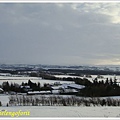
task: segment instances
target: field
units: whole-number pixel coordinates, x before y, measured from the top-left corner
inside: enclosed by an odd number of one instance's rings
[[[23,76],[19,77],[15,76],[17,77],[5,76],[0,76],[0,84],[1,84],[6,81],[9,81],[9,83],[16,83],[21,84],[23,82],[28,82],[28,80],[31,80],[33,82],[37,82],[35,83],[40,82],[41,86],[42,85],[45,83],[49,83],[60,82],[61,84],[66,83],[73,83],[75,82],[67,81],[53,80],[48,80],[42,79],[39,77],[25,77]],[[98,78],[99,82],[101,80],[106,80],[106,78],[110,79],[111,78],[113,79],[116,78],[118,83],[119,81],[120,83],[120,76],[108,75],[103,75],[103,78]],[[61,77],[59,78],[68,77],[73,77],[73,78],[77,77],[84,78],[79,76],[64,75],[55,75],[55,77]],[[91,77],[85,77],[89,80],[92,81],[98,76],[96,75],[90,75],[93,77],[89,78]]]
[[[91,75],[91,77],[84,77],[78,76],[64,75],[55,75],[55,77],[60,77],[61,78],[65,77],[66,78],[70,77],[74,78],[78,77],[79,78],[86,78],[92,82],[97,76],[98,75]],[[99,81],[103,80],[104,81],[108,78],[109,79],[113,79],[113,81],[116,77],[118,83],[119,81],[120,83],[120,75],[115,75],[117,76],[111,75],[100,75],[104,78],[98,78],[98,82]]]
[[[99,117],[104,118],[115,118],[120,117],[120,107],[116,107],[110,106],[112,107],[104,106],[105,107],[97,106],[89,106],[91,107],[82,106],[76,107],[78,106],[9,106],[7,107],[6,105],[9,101],[9,95],[0,94],[0,100],[2,103],[2,107],[0,107],[0,111],[5,111],[3,110],[12,111],[20,111],[18,110],[25,111],[30,111],[30,116],[27,116],[27,117],[35,117],[38,118],[38,117],[43,118],[47,118],[51,117],[56,118],[56,117],[65,118],[74,118],[72,117],[78,118],[91,117],[95,118]],[[40,82],[41,84],[48,83],[60,82],[61,83],[74,83],[72,82],[64,81],[46,80],[40,78],[34,77],[16,77],[0,76],[0,84],[2,84],[2,82],[7,81],[14,83],[14,82],[20,84],[23,82],[27,82],[29,79],[33,82]],[[106,77],[110,78],[114,78],[114,76],[104,76],[104,80]],[[120,97],[119,96],[115,97],[110,96],[115,99],[120,99]],[[93,77],[89,79],[92,79],[96,77],[97,76],[91,76]],[[119,76],[118,76],[117,77],[119,80],[120,78]],[[25,115],[21,117],[26,117]],[[61,76],[61,77],[65,77],[65,76]],[[4,117],[6,116],[2,116],[0,117]],[[66,77],[70,77],[68,76],[66,76]],[[7,116],[10,117],[12,116]]]
[[[60,82],[61,84],[64,83],[72,83],[74,82],[67,81],[53,80],[48,80],[42,79],[39,77],[16,77],[4,76],[0,76],[0,84],[2,84],[4,82],[8,81],[10,83],[14,83],[21,84],[23,82],[28,82],[28,80],[30,80],[35,83],[40,82],[41,86],[42,85],[45,83],[49,83]]]

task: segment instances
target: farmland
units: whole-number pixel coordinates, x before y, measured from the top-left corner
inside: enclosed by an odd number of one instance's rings
[[[8,73],[1,73],[0,76],[0,83],[1,87],[5,90],[4,92],[0,94],[0,98],[1,104],[0,110],[14,111],[23,110],[21,111],[29,110],[30,112],[30,116],[33,117],[120,117],[119,108],[120,104],[120,100],[119,95],[115,96],[100,96],[96,97],[86,96],[81,96],[76,93],[81,93],[83,89],[89,87],[89,85],[94,87],[94,83],[95,84],[99,87],[98,88],[102,86],[103,88],[107,86],[111,88],[117,86],[115,87],[119,86],[120,79],[120,75],[98,75],[100,74],[93,75],[87,74],[81,75],[66,73],[56,73],[44,70],[40,71],[29,71],[20,72],[18,69],[17,72],[13,73],[13,71]],[[29,88],[28,91],[16,91],[16,89],[10,89],[11,85],[13,86],[12,88],[18,85],[17,89],[20,90],[21,87]],[[9,88],[3,87],[6,83],[8,84]],[[83,82],[87,80],[88,84]],[[35,88],[36,84],[39,89]],[[76,79],[77,80],[79,84],[76,83]],[[105,81],[108,80],[107,82]],[[39,87],[38,85],[39,82]]]

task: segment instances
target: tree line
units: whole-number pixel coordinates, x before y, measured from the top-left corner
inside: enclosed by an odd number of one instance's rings
[[[9,99],[9,104],[7,105],[12,106],[120,106],[120,99],[106,98],[94,98],[96,97],[90,98],[86,98],[82,97],[82,98],[74,96],[69,97],[57,96],[46,96],[42,95],[38,97],[28,96],[24,96],[24,95],[22,96],[10,96]]]

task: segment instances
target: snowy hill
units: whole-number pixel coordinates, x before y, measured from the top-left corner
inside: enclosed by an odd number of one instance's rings
[[[120,65],[95,65],[97,66],[91,65],[68,65],[64,66],[60,65],[43,65],[39,64],[35,65],[25,64],[0,64],[0,69],[9,70],[28,70],[26,69],[32,70],[47,69],[65,69],[80,70],[109,70],[107,71],[111,70],[116,71],[120,71]]]

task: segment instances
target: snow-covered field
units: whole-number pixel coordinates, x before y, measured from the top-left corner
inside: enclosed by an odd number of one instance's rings
[[[28,117],[70,117],[68,118],[77,117],[79,118],[84,117],[105,117],[103,118],[108,117],[120,117],[120,107],[72,107],[66,106],[68,107],[64,106],[31,106],[33,107],[25,106],[17,106],[13,107],[0,107],[0,110],[15,111],[20,111],[18,110],[25,111],[30,111],[30,116],[25,116]]]
[[[69,78],[67,77],[78,78],[83,78],[81,79],[86,78],[92,82],[97,76],[98,75],[91,75],[91,79],[90,77],[84,77],[86,76],[83,77],[79,76],[65,75],[55,75],[55,77],[64,78],[62,77]],[[106,78],[110,79],[110,77],[113,81],[115,77],[117,80],[117,82],[120,82],[120,75],[100,75],[104,78],[98,78],[98,81],[104,80],[105,82]]]
[[[39,83],[42,85],[45,83],[50,83],[51,84],[56,82],[60,82],[61,84],[66,83],[75,83],[73,82],[67,81],[53,80],[48,80],[42,79],[39,77],[15,77],[11,76],[13,77],[9,76],[0,76],[0,85],[4,82],[8,81],[10,83],[16,83],[21,84],[23,82],[28,82],[28,80],[30,80],[35,83],[41,82]]]
[[[0,84],[1,84],[6,81],[9,81],[9,83],[16,83],[21,84],[23,82],[28,82],[28,80],[31,80],[33,82],[37,82],[35,83],[40,82],[41,86],[42,85],[45,83],[49,83],[52,84],[50,83],[60,82],[61,84],[66,83],[75,83],[71,81],[67,81],[53,80],[48,80],[42,79],[39,77],[29,77],[25,76],[27,77],[23,76],[19,77],[20,76],[14,76],[16,77],[10,76],[0,76]],[[120,83],[120,76],[108,75],[103,75],[102,74],[103,78],[98,78],[98,80],[106,80],[106,78],[110,79],[111,78],[113,79],[116,78],[118,83],[119,81]],[[73,78],[77,77],[84,78],[84,77],[77,76],[63,75],[54,75],[57,77],[61,77],[59,78],[67,77],[65,78],[69,77],[73,77]],[[92,81],[98,76],[96,75],[90,75],[93,77],[89,78],[91,77],[85,77],[88,79],[91,81]]]

